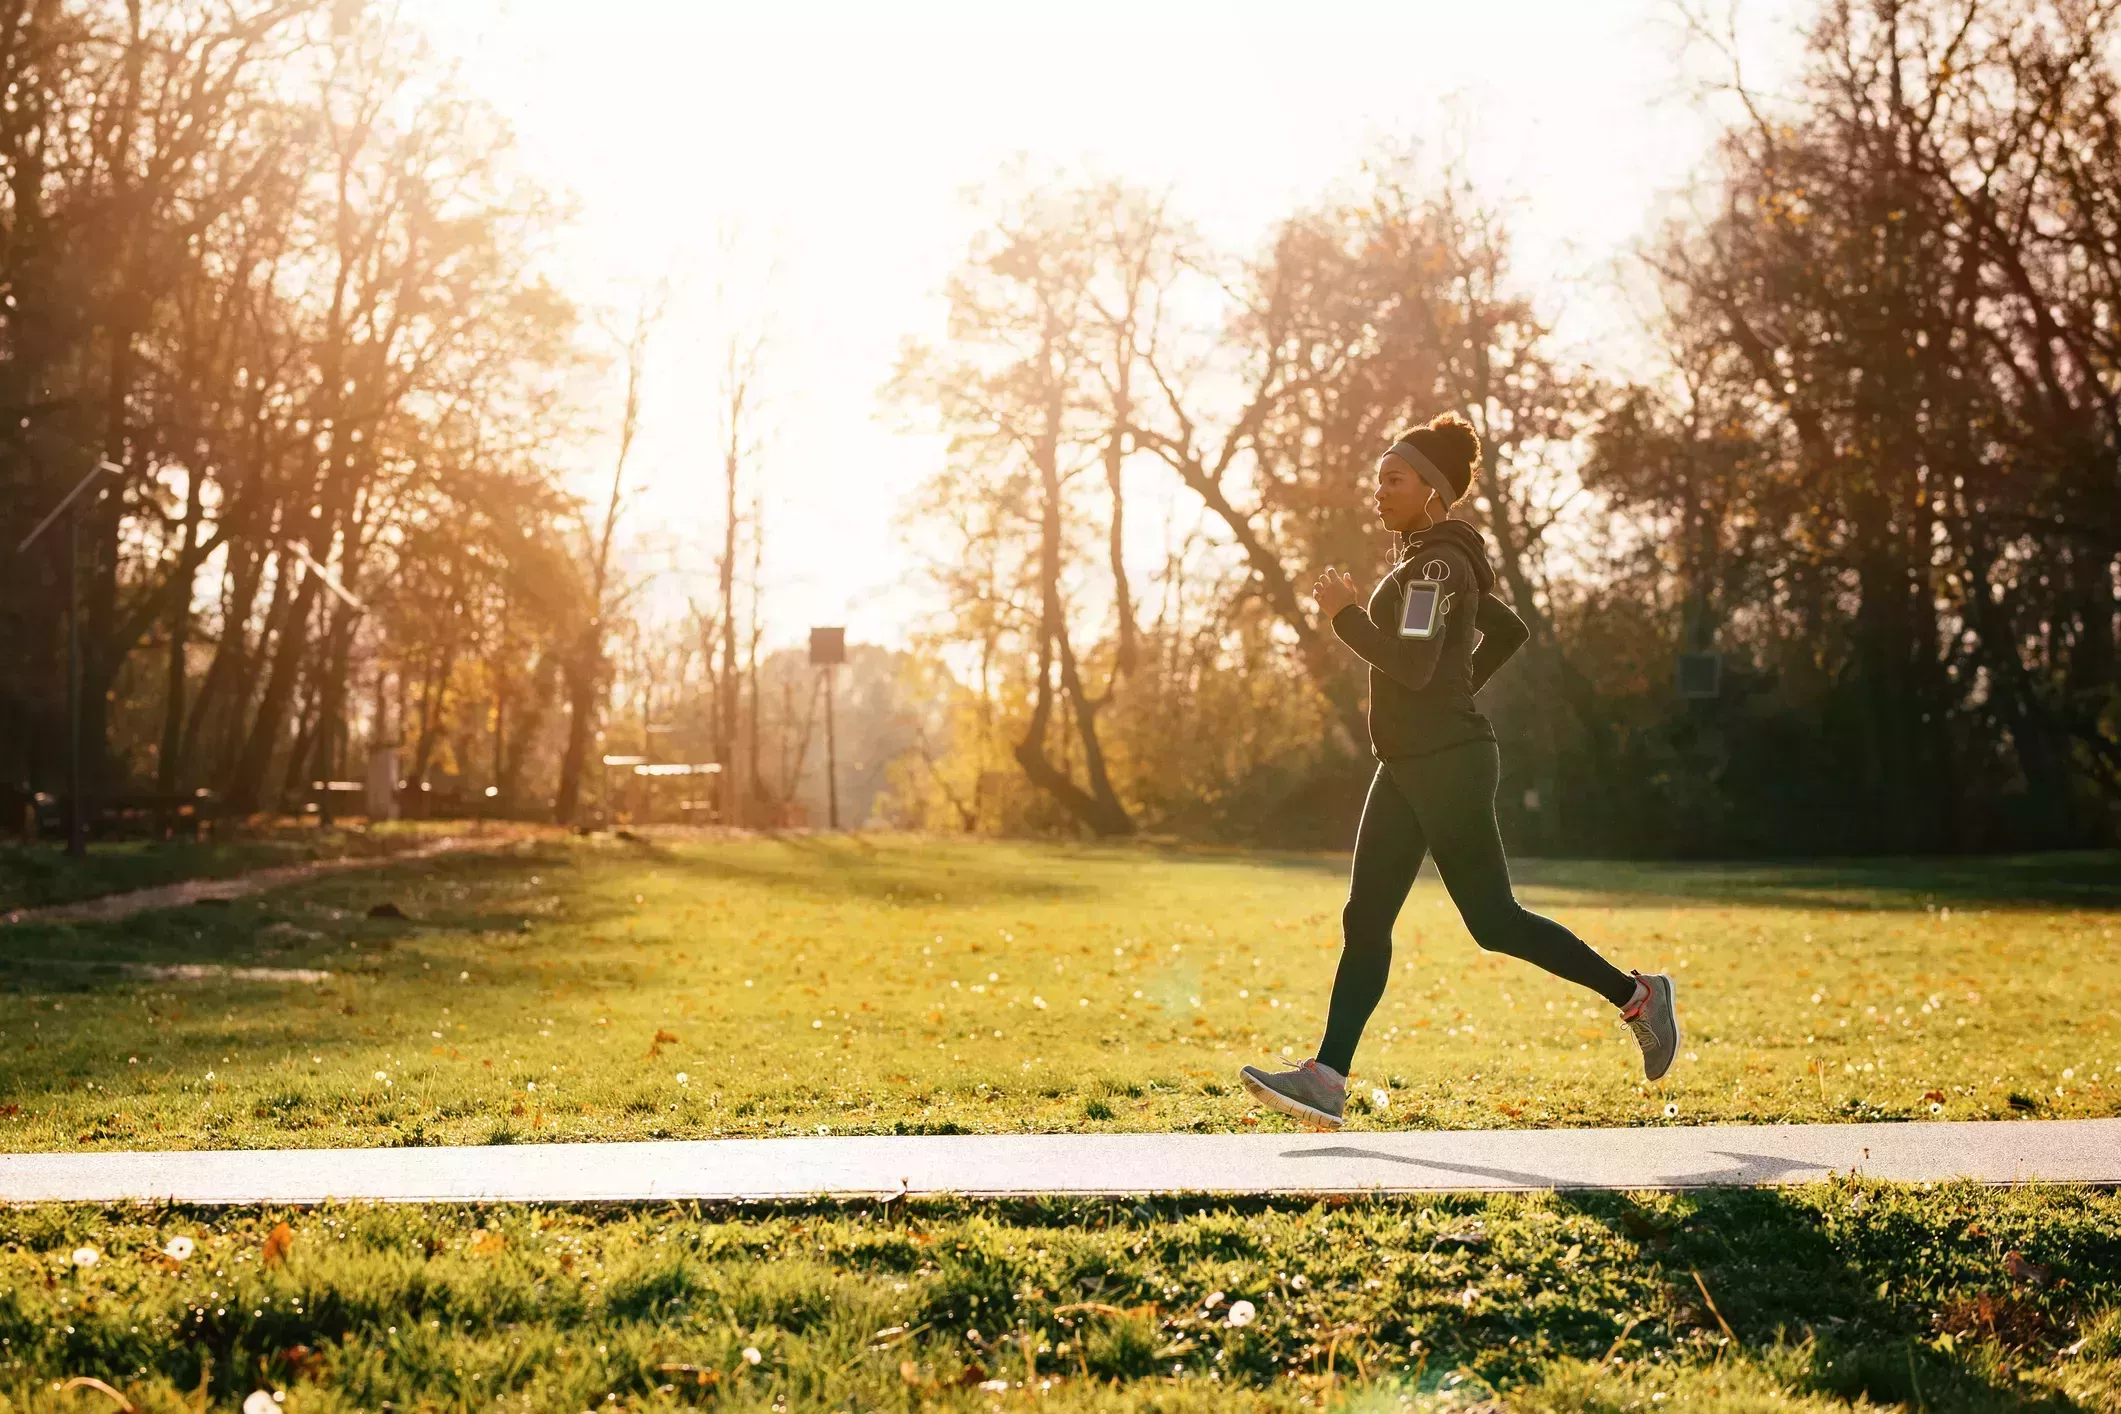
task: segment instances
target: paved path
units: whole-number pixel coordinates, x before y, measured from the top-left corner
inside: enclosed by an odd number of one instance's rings
[[[193,1203],[316,1203],[330,1198],[390,1201],[554,1201],[779,1199],[900,1194],[1330,1193],[1685,1188],[1795,1184],[1848,1172],[1906,1181],[1966,1178],[2004,1186],[2036,1180],[2121,1184],[2121,1119],[1789,1126],[1233,1135],[1113,1134],[797,1138],[441,1148],[0,1155],[0,1201],[165,1199]]]
[[[322,875],[415,862],[458,850],[497,848],[513,842],[513,835],[497,834],[481,838],[449,836],[413,848],[383,854],[326,859],[264,869],[219,879],[197,879],[97,897],[72,903],[0,912],[0,924],[94,922],[118,921],[146,910],[180,907],[204,900],[231,900]]]

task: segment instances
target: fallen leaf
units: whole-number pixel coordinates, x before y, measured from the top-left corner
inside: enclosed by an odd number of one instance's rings
[[[655,1033],[649,1048],[646,1054],[646,1058],[654,1058],[659,1056],[661,1047],[666,1044],[675,1044],[679,1042],[679,1038],[666,1030],[659,1028]]]
[[[61,1393],[78,1388],[90,1389],[105,1395],[114,1401],[121,1414],[136,1414],[137,1408],[126,1396],[101,1380],[91,1376],[74,1376],[65,1381],[61,1388]]]
[[[1638,1240],[1662,1248],[1670,1243],[1668,1230],[1652,1222],[1636,1211],[1630,1210],[1622,1212],[1622,1221],[1628,1232]]]
[[[709,1388],[715,1386],[721,1379],[720,1370],[713,1368],[684,1363],[664,1363],[657,1366],[659,1371],[666,1373],[691,1375],[699,1386]]]
[[[2052,1267],[2027,1260],[2020,1252],[2014,1250],[2006,1254],[2005,1262],[2007,1270],[2014,1281],[2022,1281],[2036,1287],[2046,1285],[2053,1277]]]
[[[911,1359],[901,1361],[899,1365],[899,1372],[903,1382],[912,1386],[917,1386],[922,1383],[918,1367]]]
[[[261,1248],[261,1261],[264,1266],[271,1267],[285,1261],[294,1241],[294,1234],[290,1226],[284,1221],[275,1226],[267,1236]]]
[[[1923,1100],[1934,1103],[1943,1103],[1947,1097],[1941,1090],[1932,1089],[1924,1093]]]

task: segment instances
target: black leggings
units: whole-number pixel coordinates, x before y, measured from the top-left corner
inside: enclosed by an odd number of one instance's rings
[[[1499,778],[1499,752],[1494,742],[1475,741],[1424,757],[1386,763],[1376,773],[1364,808],[1354,853],[1349,896],[1343,912],[1344,948],[1335,978],[1326,1031],[1317,1056],[1322,1064],[1346,1075],[1361,1033],[1389,981],[1392,928],[1426,853],[1434,854],[1437,869],[1467,928],[1482,949],[1510,954],[1597,992],[1617,1006],[1625,1006],[1635,993],[1635,979],[1611,965],[1561,924],[1526,910],[1514,897],[1493,805]]]

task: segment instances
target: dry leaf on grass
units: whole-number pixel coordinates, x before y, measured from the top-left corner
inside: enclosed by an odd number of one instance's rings
[[[60,1388],[62,1393],[76,1389],[90,1389],[105,1395],[114,1401],[121,1414],[136,1414],[137,1408],[126,1396],[98,1378],[87,1376],[76,1376],[67,1379]]]
[[[703,1388],[711,1388],[717,1385],[723,1376],[717,1368],[686,1363],[660,1363],[657,1367],[659,1371],[668,1374],[679,1374],[691,1376],[696,1384]]]
[[[2024,1282],[2034,1287],[2045,1286],[2053,1277],[2052,1267],[2027,1260],[2020,1252],[2013,1250],[2007,1254],[2005,1260],[2007,1270],[2013,1281]]]
[[[309,1379],[315,1377],[323,1364],[324,1358],[322,1353],[304,1344],[298,1344],[280,1352],[280,1360],[285,1364],[296,1379]]]
[[[294,1234],[288,1223],[282,1222],[274,1227],[264,1241],[261,1251],[262,1264],[267,1267],[275,1266],[286,1260],[294,1240]]]

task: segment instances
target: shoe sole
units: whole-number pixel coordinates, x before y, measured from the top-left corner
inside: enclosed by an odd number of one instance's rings
[[[1663,978],[1664,998],[1672,1020],[1672,1046],[1664,1066],[1651,1074],[1646,1064],[1645,1077],[1651,1081],[1661,1080],[1676,1060],[1683,1043],[1682,1029],[1676,1012],[1676,988],[1669,978]]]
[[[1314,1129],[1325,1131],[1336,1131],[1344,1125],[1343,1118],[1334,1116],[1286,1096],[1248,1075],[1241,1074],[1240,1078],[1248,1092],[1262,1104]]]

